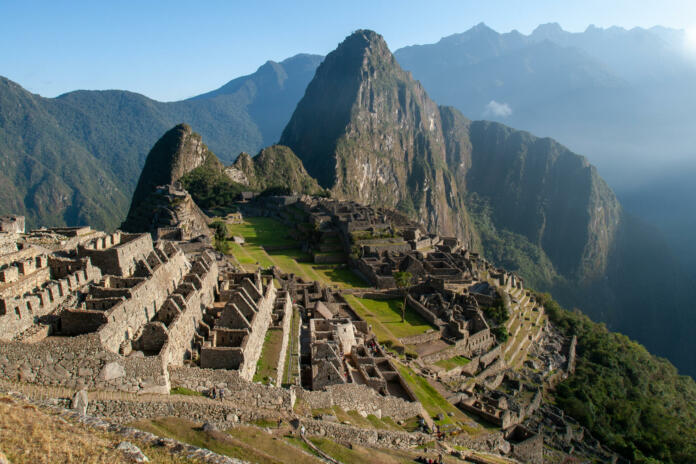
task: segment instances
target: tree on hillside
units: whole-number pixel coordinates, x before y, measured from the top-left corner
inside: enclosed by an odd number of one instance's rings
[[[411,273],[404,271],[396,272],[393,275],[397,288],[405,288],[409,286],[413,277]],[[404,299],[401,306],[401,322],[403,323],[405,320],[405,313],[407,293],[404,295]]]

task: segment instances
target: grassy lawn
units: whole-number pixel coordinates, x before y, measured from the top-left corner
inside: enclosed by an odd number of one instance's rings
[[[431,325],[417,313],[411,309],[407,309],[404,322],[401,321],[401,305],[403,300],[399,299],[385,300],[376,300],[347,296],[346,299],[354,310],[362,317],[369,322],[376,319],[384,329],[385,329],[395,338],[399,338],[422,334],[431,329],[437,329]]]
[[[308,281],[318,281],[325,285],[335,285],[341,288],[364,288],[369,287],[367,283],[349,269],[337,264],[314,264],[309,254],[305,253],[298,249],[291,250],[273,251],[269,253],[270,257],[283,272],[289,273],[293,273]]]
[[[365,288],[369,286],[362,278],[340,264],[314,264],[311,255],[303,252],[298,248],[279,250],[266,251],[263,247],[287,246],[292,247],[300,244],[284,236],[287,228],[280,222],[270,218],[260,218],[248,217],[243,224],[227,224],[229,234],[244,237],[246,243],[242,245],[229,242],[230,250],[239,263],[249,270],[255,269],[257,263],[263,267],[276,266],[286,273],[293,273],[308,281],[318,281],[325,285],[336,285],[342,288]]]
[[[413,463],[418,456],[423,455],[423,452],[419,450],[399,450],[370,448],[354,445],[349,448],[323,437],[311,437],[309,440],[318,448],[325,453],[344,464],[400,464]],[[462,461],[447,455],[443,453],[444,462],[448,464]],[[434,459],[438,457],[438,453],[431,453],[427,456]]]
[[[275,382],[278,374],[277,368],[279,357],[282,347],[283,331],[279,329],[269,329],[266,333],[265,339],[261,355],[257,363],[257,368],[253,380],[269,384],[272,378]]]
[[[430,385],[426,379],[418,375],[409,368],[397,363],[397,368],[404,379],[413,391],[418,400],[433,418],[440,413],[444,414],[444,420],[435,422],[442,424],[454,424],[453,419],[458,420],[465,420],[465,417],[461,411],[445,399],[435,388]],[[453,418],[446,415],[450,412],[454,413]]]
[[[203,394],[197,391],[193,390],[183,387],[175,387],[170,390],[170,394],[175,394],[189,396],[203,396]]]
[[[390,455],[385,452],[354,446],[350,449],[325,438],[313,437],[309,439],[314,445],[325,453],[344,464],[359,464],[363,463],[374,464],[398,464],[409,461]]]
[[[462,356],[456,356],[452,358],[445,359],[435,362],[435,365],[442,367],[448,370],[454,369],[456,367],[462,366],[466,365],[470,363],[470,359]]]
[[[227,224],[229,234],[233,236],[242,236],[248,244],[259,246],[293,246],[298,245],[296,241],[286,236],[287,227],[280,222],[272,218],[256,217],[247,217],[242,224]]]
[[[372,330],[377,337],[379,343],[383,344],[388,343],[396,347],[403,347],[403,345],[397,340],[386,326],[382,324],[378,317],[371,313],[360,301],[361,300],[351,295],[344,295],[345,299],[354,311],[367,322],[372,326]]]
[[[299,356],[299,345],[297,342],[293,347],[293,340],[298,340],[298,335],[301,329],[301,317],[297,308],[293,308],[292,315],[292,319],[290,325],[290,333],[288,339],[288,347],[286,351],[286,357],[284,367],[284,373],[281,381],[288,386],[294,384],[295,379],[299,374],[294,367],[296,365],[293,361],[293,355]]]

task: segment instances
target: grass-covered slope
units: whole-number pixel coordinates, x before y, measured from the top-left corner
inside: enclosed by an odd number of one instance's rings
[[[556,387],[555,399],[559,406],[582,423],[604,443],[635,462],[654,462],[679,463],[696,462],[696,384],[692,378],[678,374],[677,369],[668,361],[650,354],[643,346],[623,335],[608,331],[604,325],[595,323],[582,313],[563,310],[548,294],[540,294],[540,298],[551,320],[569,336],[578,335],[576,372]]]

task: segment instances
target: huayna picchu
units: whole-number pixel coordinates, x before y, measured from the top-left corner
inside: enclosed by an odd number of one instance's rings
[[[696,382],[628,337],[612,332],[579,311],[566,311],[546,291],[574,304],[666,353],[652,332],[671,333],[688,348],[696,346],[687,338],[694,316],[673,306],[689,292],[665,283],[673,277],[668,259],[655,258],[663,273],[634,264],[642,257],[654,257],[654,244],[623,210],[613,192],[587,160],[549,138],[539,138],[494,122],[469,120],[456,109],[435,104],[418,81],[400,67],[379,33],[360,29],[346,38],[319,66],[276,144],[223,163],[185,122],[166,131],[148,153],[125,219],[118,230],[99,231],[87,225],[28,227],[25,216],[0,216],[0,409],[13,421],[21,409],[87,427],[99,441],[121,441],[117,449],[126,462],[161,462],[502,463],[675,463],[696,462]],[[625,313],[637,295],[661,295],[665,314],[653,304]],[[673,357],[689,369],[696,353],[688,350]],[[217,98],[240,90],[233,84],[200,99]],[[663,323],[652,328],[633,323],[636,317]],[[12,447],[7,457],[24,463],[22,455]],[[281,116],[265,114],[277,127]],[[614,304],[620,314],[604,314]]]

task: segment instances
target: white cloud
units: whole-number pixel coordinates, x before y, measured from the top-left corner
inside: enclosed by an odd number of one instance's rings
[[[492,99],[486,106],[484,112],[484,117],[496,117],[505,118],[510,116],[513,112],[511,107],[506,103],[502,102],[498,102]]]

